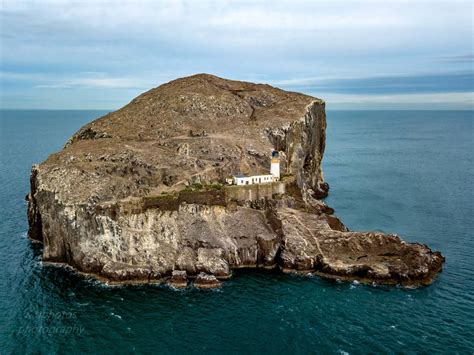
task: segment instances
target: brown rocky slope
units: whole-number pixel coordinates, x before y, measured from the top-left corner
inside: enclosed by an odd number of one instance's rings
[[[231,276],[232,269],[246,267],[278,267],[285,271],[312,273],[327,277],[390,284],[414,285],[430,283],[441,269],[444,258],[424,245],[405,243],[396,236],[375,232],[350,232],[320,199],[327,194],[328,186],[324,181],[321,166],[325,145],[326,118],[324,101],[306,95],[279,90],[270,86],[226,80],[211,75],[201,74],[172,81],[139,96],[127,105],[84,126],[68,140],[63,150],[50,156],[45,162],[33,166],[28,204],[29,234],[31,238],[43,242],[43,261],[67,264],[82,272],[91,274],[105,281],[121,283],[175,281],[182,287],[187,278],[196,279],[196,286],[210,287]],[[283,181],[270,186],[228,187],[222,185],[226,177],[237,172],[250,174],[265,173],[269,170],[269,154],[274,148],[280,152]]]

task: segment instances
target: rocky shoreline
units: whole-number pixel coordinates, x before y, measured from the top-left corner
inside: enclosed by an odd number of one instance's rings
[[[441,270],[445,258],[425,245],[404,242],[398,236],[375,232],[354,232],[349,230],[320,199],[327,195],[329,187],[322,177],[321,162],[324,153],[326,121],[324,101],[301,94],[286,92],[269,86],[227,80],[203,74],[173,81],[141,95],[124,107],[84,126],[67,142],[63,150],[50,156],[46,161],[32,168],[28,207],[29,237],[43,243],[43,261],[65,264],[105,282],[121,284],[167,282],[174,288],[186,287],[191,279],[197,288],[217,287],[238,268],[277,268],[285,272],[309,273],[323,277],[371,283],[409,286],[429,284]],[[283,180],[274,184],[232,188],[222,185],[226,177],[236,172],[254,174],[269,171],[268,152],[274,149],[280,152]]]

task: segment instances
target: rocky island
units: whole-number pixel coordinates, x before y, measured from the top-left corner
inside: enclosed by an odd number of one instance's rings
[[[177,287],[185,287],[191,280],[197,287],[215,287],[232,275],[232,270],[238,268],[277,268],[285,272],[309,273],[323,277],[383,284],[418,285],[429,284],[441,269],[445,258],[425,245],[405,242],[395,235],[378,232],[356,232],[348,230],[321,199],[327,195],[329,187],[323,178],[321,163],[325,147],[326,114],[324,101],[307,95],[285,91],[266,85],[226,80],[205,73],[175,80],[144,93],[116,112],[110,113],[84,126],[66,142],[64,149],[32,168],[28,207],[29,237],[43,243],[43,261],[64,264],[109,283],[146,283],[167,282]],[[239,173],[248,175],[269,174],[271,151],[279,152],[281,176],[277,181],[239,186],[227,184],[229,178]]]

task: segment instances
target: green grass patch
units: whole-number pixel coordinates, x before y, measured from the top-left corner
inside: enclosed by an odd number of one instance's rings
[[[204,184],[198,183],[194,183],[186,187],[182,190],[185,192],[193,192],[204,191],[219,190],[223,189],[224,185],[225,184],[220,183]]]

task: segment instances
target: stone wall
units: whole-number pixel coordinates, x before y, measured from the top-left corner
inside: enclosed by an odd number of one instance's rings
[[[225,188],[227,201],[237,200],[238,201],[254,201],[264,199],[272,199],[275,194],[285,194],[285,182],[273,182],[275,183],[261,184],[250,185],[236,186],[226,186]]]
[[[151,208],[156,208],[165,211],[177,211],[182,203],[191,204],[195,204],[211,206],[227,206],[231,201],[244,202],[252,202],[267,199],[272,199],[276,195],[285,193],[285,182],[273,182],[275,183],[235,186],[225,186],[222,190],[199,191],[182,191],[174,195],[166,195],[150,196],[144,197],[138,212]],[[127,209],[133,213],[132,209],[128,208]]]
[[[182,203],[215,206],[226,206],[227,204],[226,192],[223,190],[212,190],[208,191],[182,191],[174,195],[168,195],[148,196],[143,198],[143,207],[145,210],[149,208],[157,208],[162,210],[177,211]]]

